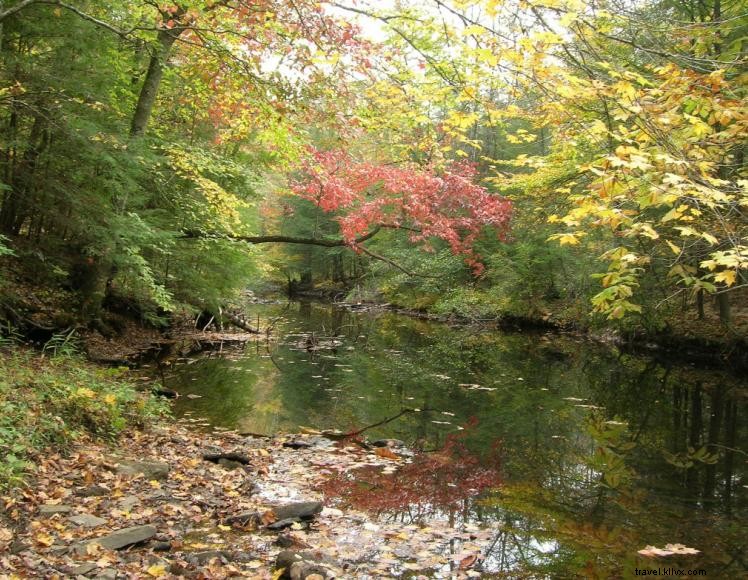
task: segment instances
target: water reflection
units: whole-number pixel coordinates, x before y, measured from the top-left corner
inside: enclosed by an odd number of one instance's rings
[[[598,347],[570,337],[497,333],[469,328],[455,328],[390,314],[352,313],[325,305],[298,303],[283,312],[284,319],[276,325],[283,339],[280,344],[254,345],[232,357],[196,359],[165,375],[166,385],[182,393],[175,411],[205,417],[212,425],[266,433],[297,430],[301,426],[350,430],[375,423],[408,407],[421,410],[366,433],[372,438],[394,436],[414,448],[434,452],[455,439],[484,466],[499,453],[499,487],[448,507],[434,500],[412,501],[410,510],[368,505],[386,517],[408,517],[417,522],[436,517],[461,519],[496,526],[496,539],[483,564],[486,573],[606,577],[628,575],[647,562],[635,553],[644,546],[679,542],[700,549],[704,554],[680,563],[685,567],[702,567],[719,576],[742,574],[747,569],[742,553],[746,530],[740,522],[746,511],[746,406],[746,382],[728,373],[683,366],[671,366]],[[264,317],[278,316],[283,307],[264,307]],[[407,493],[417,494],[418,486],[403,480]]]

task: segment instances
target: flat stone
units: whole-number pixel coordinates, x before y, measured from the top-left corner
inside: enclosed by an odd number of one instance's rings
[[[118,503],[119,507],[124,511],[130,511],[134,507],[140,503],[140,499],[137,496],[131,495],[125,496],[120,499]]]
[[[121,460],[116,468],[116,473],[123,475],[135,476],[141,474],[148,480],[162,480],[167,478],[169,473],[170,468],[169,464],[164,462],[148,461]]]
[[[220,550],[207,550],[205,551],[195,552],[189,555],[189,559],[193,561],[197,564],[203,565],[208,564],[211,560],[216,559],[222,562],[227,562],[231,561],[231,556],[228,552]]]
[[[66,514],[72,511],[73,507],[69,505],[59,504],[46,504],[39,507],[39,515],[44,516],[50,517],[55,514]]]
[[[156,535],[157,529],[151,525],[143,525],[122,529],[105,536],[91,540],[86,543],[95,543],[101,545],[104,549],[116,550],[124,548],[128,546],[146,541]]]
[[[117,572],[114,568],[109,568],[104,570],[95,577],[95,580],[116,580],[118,576]]]
[[[96,564],[91,562],[86,562],[72,569],[72,574],[77,575],[85,575],[91,572],[97,568]]]
[[[78,514],[80,515],[71,516],[67,519],[73,523],[77,525],[82,527],[93,528],[106,524],[108,520],[89,514]]]
[[[322,511],[323,507],[322,503],[317,501],[309,501],[305,502],[296,502],[287,504],[272,506],[272,510],[275,515],[277,520],[281,520],[297,518],[303,520],[307,520],[312,519]]]

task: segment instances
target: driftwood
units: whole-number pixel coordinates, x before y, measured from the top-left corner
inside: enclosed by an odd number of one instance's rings
[[[246,321],[242,318],[230,312],[224,312],[223,315],[230,323],[246,332],[254,334],[261,334],[261,329],[253,327]]]

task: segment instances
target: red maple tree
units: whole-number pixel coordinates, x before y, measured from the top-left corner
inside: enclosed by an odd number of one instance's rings
[[[339,212],[337,217],[344,239],[356,250],[356,239],[378,226],[409,230],[410,240],[430,250],[429,240],[435,238],[445,241],[454,253],[462,255],[477,275],[484,269],[473,247],[484,228],[491,227],[502,240],[507,232],[513,206],[508,199],[491,193],[477,182],[477,173],[475,165],[466,161],[452,162],[439,169],[432,165],[422,167],[414,163],[392,164],[387,165],[357,160],[343,150],[322,151],[312,148],[302,167],[302,177],[292,184],[292,192],[314,203],[325,212]]]

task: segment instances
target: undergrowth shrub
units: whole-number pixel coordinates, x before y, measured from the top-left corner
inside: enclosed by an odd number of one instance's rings
[[[15,347],[0,349],[0,488],[19,484],[31,473],[36,462],[47,452],[64,452],[75,442],[86,437],[113,441],[126,429],[143,427],[166,414],[166,407],[147,393],[140,392],[123,376],[127,370],[99,368],[74,355],[48,357],[33,351]]]

